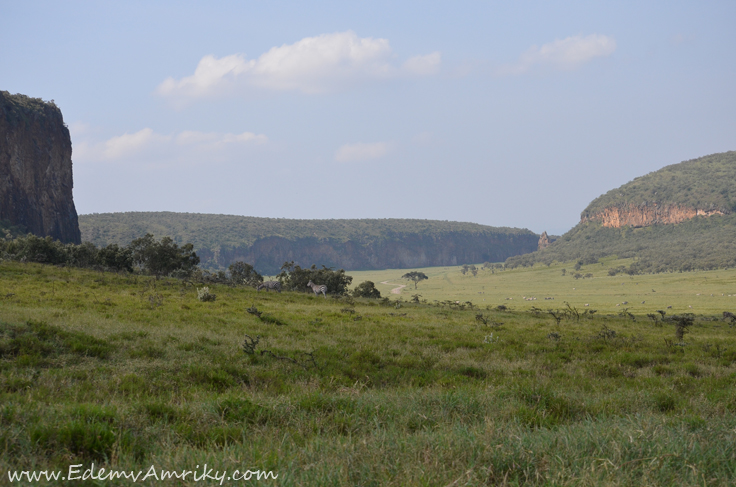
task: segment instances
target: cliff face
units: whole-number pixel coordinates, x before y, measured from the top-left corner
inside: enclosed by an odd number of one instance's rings
[[[304,268],[315,264],[352,270],[425,267],[458,265],[467,263],[494,262],[502,261],[511,256],[534,251],[537,246],[537,235],[526,235],[490,237],[459,233],[455,235],[449,234],[436,237],[414,235],[400,236],[372,243],[353,241],[345,242],[333,239],[302,238],[291,240],[280,237],[268,237],[257,240],[253,245],[231,248],[221,248],[216,251],[204,248],[197,250],[204,266],[211,267],[227,267],[230,263],[240,260],[250,263],[261,272],[268,274],[277,274],[283,262],[292,261]]]
[[[652,202],[638,205],[625,204],[606,208],[589,216],[583,215],[581,219],[581,223],[588,221],[598,221],[605,227],[618,228],[625,226],[638,227],[644,227],[659,224],[676,224],[698,216],[724,215],[723,209],[699,209],[673,204],[660,204]]]
[[[73,187],[71,154],[72,150],[69,132],[63,121],[62,113],[55,104],[21,95],[13,95],[0,91],[0,220],[6,220],[15,225],[22,225],[26,231],[41,236],[50,236],[63,242],[82,243],[72,192]]]

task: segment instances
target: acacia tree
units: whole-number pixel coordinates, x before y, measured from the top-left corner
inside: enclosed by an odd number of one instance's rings
[[[417,289],[417,283],[423,280],[427,280],[429,278],[424,273],[416,271],[412,271],[402,276],[403,279],[405,279],[413,281],[415,285],[415,289]]]

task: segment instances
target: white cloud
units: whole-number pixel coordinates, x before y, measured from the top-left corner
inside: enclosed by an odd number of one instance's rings
[[[545,44],[540,47],[535,45],[522,54],[515,64],[503,66],[498,70],[498,74],[505,75],[516,75],[525,73],[536,67],[546,67],[559,70],[571,70],[596,58],[609,56],[616,50],[616,43],[613,38],[603,35],[593,34],[585,37],[581,36],[570,37]]]
[[[345,144],[338,149],[335,154],[335,160],[339,162],[350,162],[361,161],[379,158],[385,155],[388,151],[388,144],[381,142],[374,143],[365,143]]]
[[[118,159],[122,157],[133,155],[148,147],[169,141],[171,137],[153,133],[151,128],[146,128],[132,134],[127,133],[120,136],[113,137],[103,143],[102,154],[105,159],[110,160]]]
[[[240,55],[231,55],[218,59],[209,54],[201,59],[193,75],[183,78],[178,81],[170,77],[160,84],[156,91],[161,95],[168,96],[174,95],[186,97],[199,97],[213,94],[231,89],[235,80],[239,75],[252,69],[256,61],[247,61]]]
[[[441,60],[441,56],[440,52],[436,52],[422,56],[416,56],[409,59],[403,63],[403,67],[407,73],[418,75],[427,75],[436,74],[439,70]]]
[[[400,69],[392,65],[393,52],[387,39],[361,38],[351,31],[304,38],[295,43],[272,48],[255,59],[249,60],[238,53],[220,58],[209,55],[201,59],[193,75],[176,80],[170,77],[158,86],[157,93],[163,96],[177,98],[192,98],[230,94],[235,91],[256,87],[275,91],[297,91],[310,94],[326,92],[360,81],[385,79],[405,75],[421,76],[434,74],[438,71],[441,60],[440,52],[408,59]]]
[[[224,133],[209,133],[193,131],[184,131],[175,135],[164,135],[156,133],[151,128],[145,128],[137,132],[116,136],[101,142],[92,142],[87,139],[73,145],[73,161],[80,163],[148,161],[163,162],[195,162],[203,160],[221,159],[236,156],[247,145],[266,143],[268,139],[265,135],[246,132],[240,134]]]

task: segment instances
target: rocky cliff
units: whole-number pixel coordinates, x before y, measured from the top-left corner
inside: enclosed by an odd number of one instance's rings
[[[538,241],[538,250],[544,249],[545,248],[552,244],[556,239],[549,236],[546,231],[543,231]]]
[[[580,222],[595,221],[600,222],[604,227],[617,228],[628,226],[636,228],[659,224],[676,224],[698,216],[726,215],[727,210],[712,208],[702,209],[689,207],[676,204],[663,204],[652,202],[637,205],[625,204],[618,206],[608,207],[590,216],[583,216]]]
[[[0,91],[0,219],[15,225],[24,227],[26,231],[41,236],[50,236],[63,242],[82,243],[72,192],[72,149],[69,131],[64,123],[60,109],[54,103],[21,95],[14,95]]]

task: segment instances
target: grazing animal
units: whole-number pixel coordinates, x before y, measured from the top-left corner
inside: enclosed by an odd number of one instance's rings
[[[257,290],[258,291],[265,288],[267,292],[272,289],[275,290],[280,293],[281,291],[281,283],[278,281],[265,281],[258,285]]]
[[[315,294],[315,296],[319,294],[321,292],[326,299],[326,297],[327,285],[319,285],[315,284],[310,280],[307,285],[307,286],[311,288]]]

